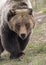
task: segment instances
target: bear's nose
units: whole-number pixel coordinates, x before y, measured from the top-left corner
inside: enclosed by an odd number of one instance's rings
[[[27,34],[22,33],[24,34],[21,34],[21,37],[24,39],[26,35]]]

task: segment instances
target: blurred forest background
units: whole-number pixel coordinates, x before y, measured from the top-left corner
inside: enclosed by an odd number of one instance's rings
[[[46,8],[46,0],[31,0],[32,5],[34,9],[38,11],[43,9]]]
[[[9,53],[8,53],[5,51],[3,52],[1,56],[2,56],[0,59],[0,65],[46,65],[46,0],[31,0],[32,5],[33,9],[33,11],[35,22],[35,29],[34,27],[32,35],[29,42],[29,43],[24,51],[25,53],[25,55],[19,59],[14,60],[10,60],[9,57]],[[0,10],[1,12],[1,8],[3,4],[4,4],[6,0],[0,0]],[[1,17],[1,13],[0,11],[0,15]]]

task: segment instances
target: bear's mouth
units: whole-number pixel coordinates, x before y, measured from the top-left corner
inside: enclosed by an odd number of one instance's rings
[[[18,37],[21,38],[23,40],[24,40],[28,37]]]
[[[18,39],[24,40],[28,37],[24,37],[18,36]]]
[[[25,40],[26,38],[27,37],[23,38],[21,37],[22,40]]]

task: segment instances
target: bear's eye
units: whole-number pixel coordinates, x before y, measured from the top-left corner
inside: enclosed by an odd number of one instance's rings
[[[28,30],[30,26],[30,23],[26,23],[25,25]]]
[[[16,12],[9,10],[7,17],[8,22],[12,17],[16,15]]]
[[[30,9],[29,8],[29,13],[27,14],[32,15],[32,11],[34,10]]]
[[[18,22],[15,26],[18,31],[20,28],[20,24]]]

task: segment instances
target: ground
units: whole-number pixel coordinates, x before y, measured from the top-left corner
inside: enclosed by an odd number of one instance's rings
[[[9,53],[8,53],[5,51],[3,52],[1,56],[3,57],[1,58],[0,59],[0,65],[46,65],[46,18],[40,22],[35,21],[37,22],[36,23],[35,27],[33,31],[33,33],[29,42],[29,43],[24,51],[25,53],[25,55],[18,59],[12,60],[9,59]]]

